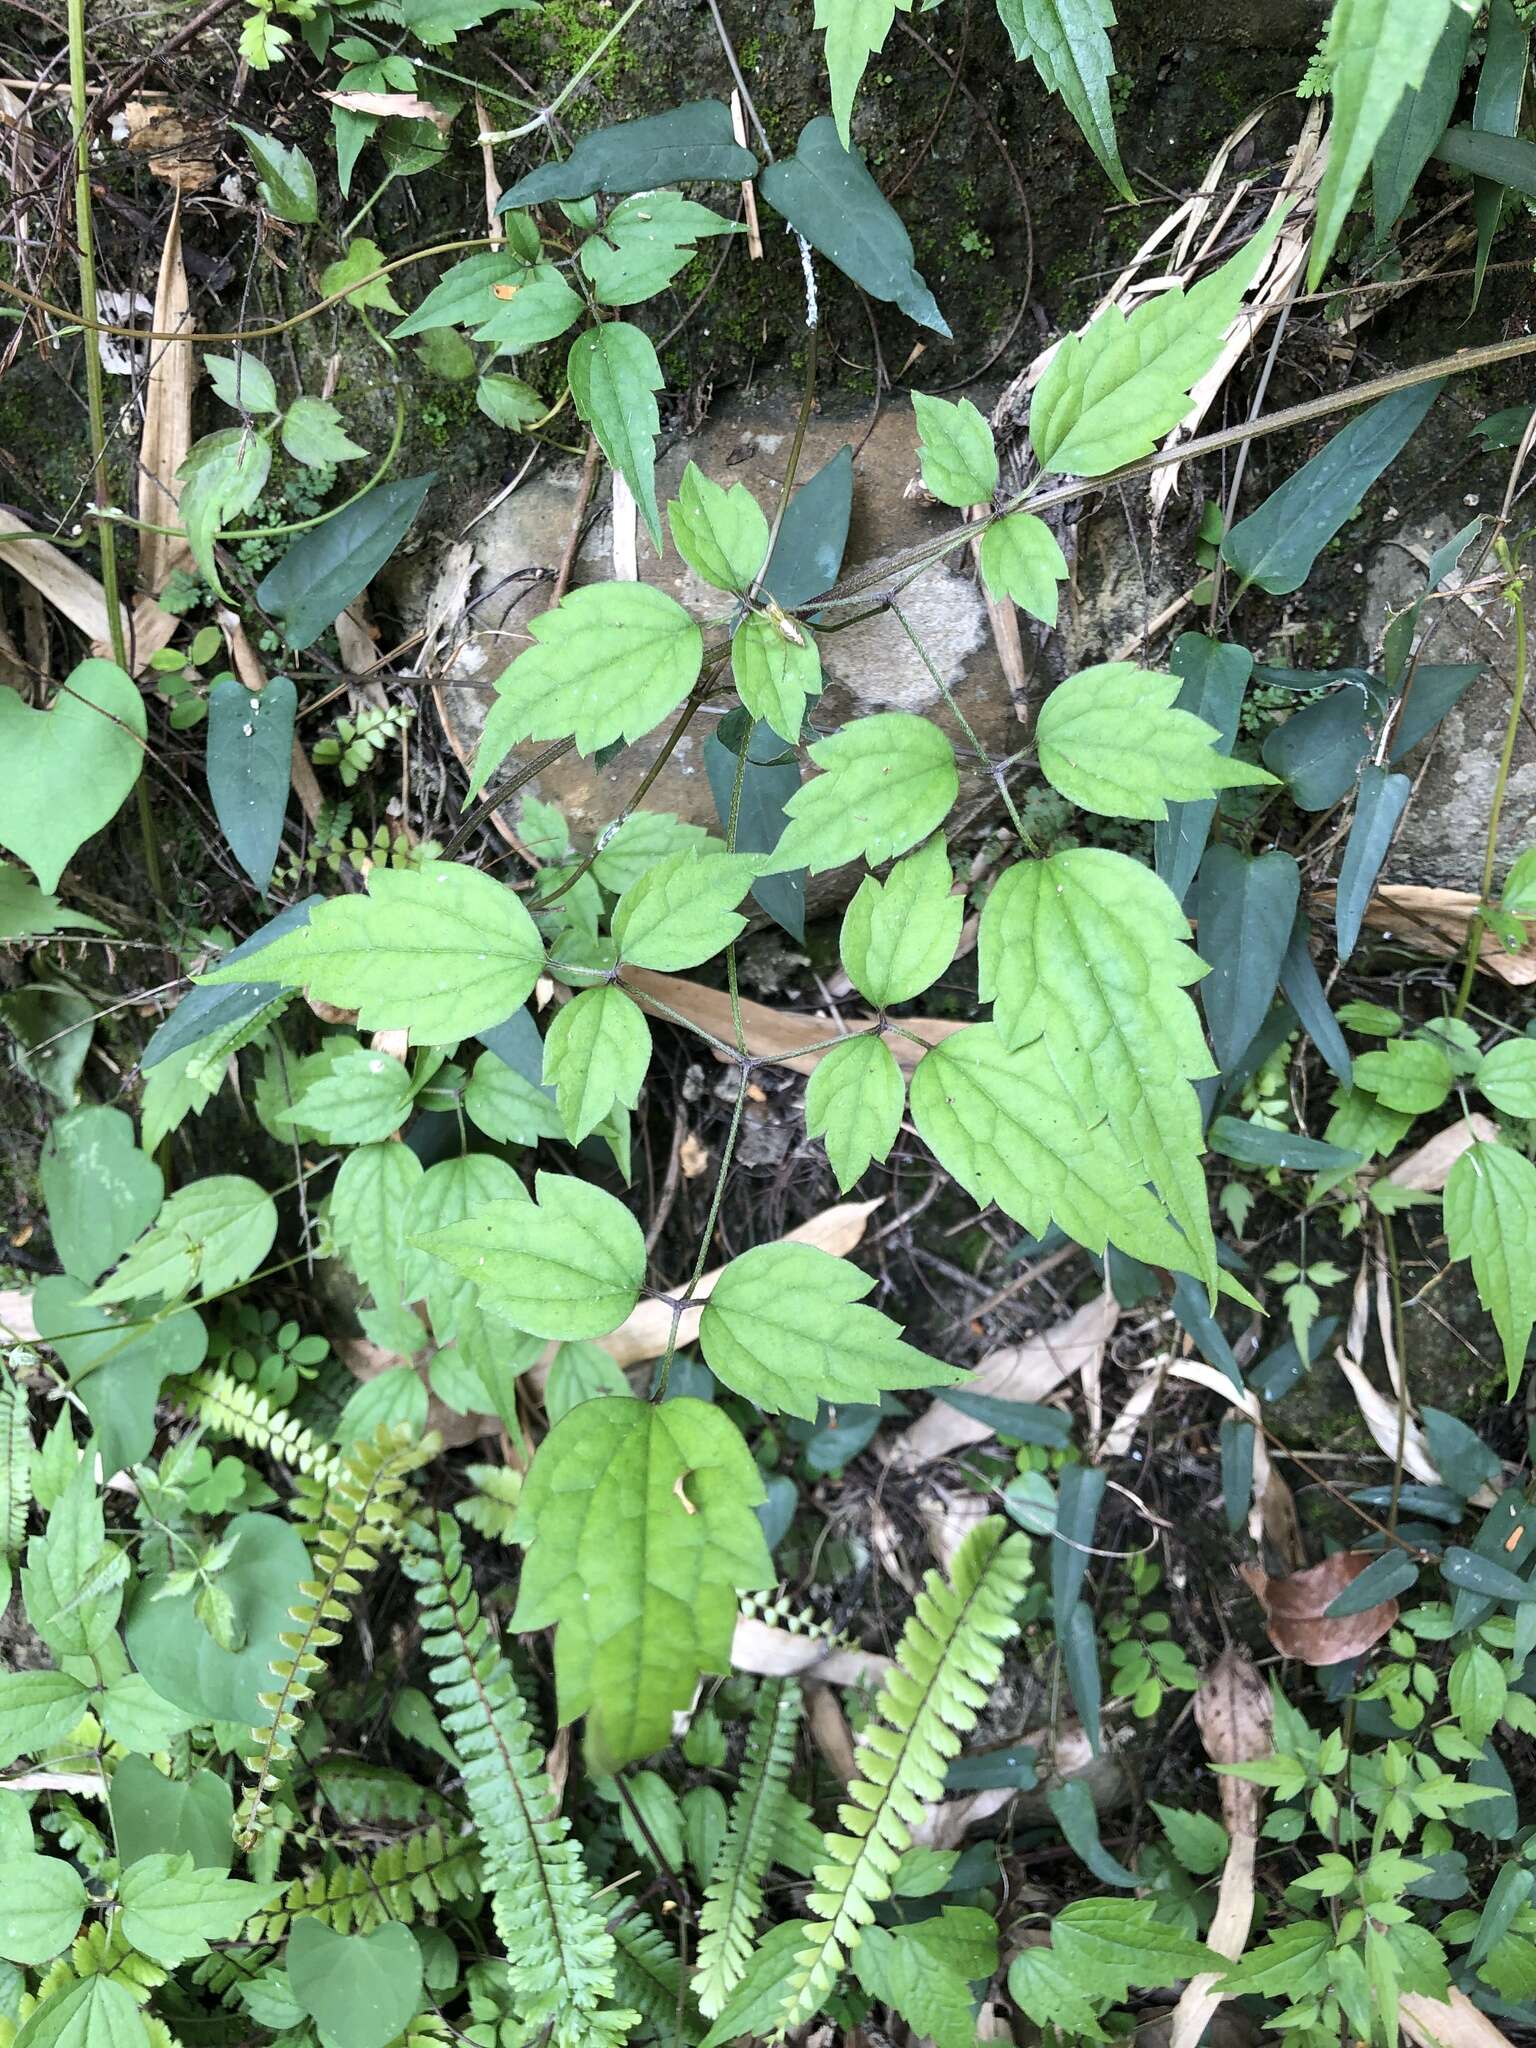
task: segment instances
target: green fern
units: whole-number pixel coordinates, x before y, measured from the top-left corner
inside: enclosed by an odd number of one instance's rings
[[[646,1914],[634,1909],[613,1923],[610,1930],[616,1946],[615,1958],[617,1993],[638,2010],[651,2030],[664,2040],[696,2041],[704,2030],[684,1987],[684,1965],[674,1945]]]
[[[16,1555],[25,1540],[28,1512],[32,1496],[31,1459],[33,1450],[26,1393],[9,1363],[0,1366],[0,1560]]]
[[[897,1650],[896,1666],[883,1685],[856,1751],[856,1773],[840,1815],[848,1832],[825,1837],[829,1861],[817,1866],[807,1908],[816,1918],[789,1985],[779,2022],[781,2031],[806,2021],[818,2010],[880,1903],[890,1896],[892,1876],[926,1804],[941,1797],[946,1768],[974,1723],[1001,1669],[1003,1646],[1016,1631],[1016,1607],[1030,1571],[1030,1541],[1023,1533],[1007,1537],[1001,1517],[990,1517],[969,1534],[956,1554],[950,1583],[930,1570]]]
[[[784,1806],[802,1697],[799,1686],[791,1678],[765,1684],[759,1692],[737,1787],[732,1800],[727,1832],[711,1873],[699,1919],[701,1934],[693,1985],[701,2012],[712,2019],[724,2008],[730,1993],[745,1973],[762,1904],[762,1879],[769,1865]]]
[[[246,1938],[273,1944],[284,1940],[292,1920],[301,1915],[319,1918],[336,1933],[366,1933],[390,1919],[410,1923],[441,1911],[454,1902],[474,1900],[480,1889],[480,1857],[472,1836],[450,1835],[436,1825],[388,1846],[368,1860],[344,1862],[292,1882],[276,1904],[247,1923]]]
[[[521,1491],[522,1475],[514,1468],[503,1465],[477,1464],[468,1467],[466,1475],[474,1484],[475,1492],[454,1507],[458,1518],[485,1538],[510,1545]]]
[[[339,1475],[342,1460],[333,1447],[320,1443],[310,1430],[247,1383],[218,1367],[202,1367],[192,1374],[169,1382],[165,1394],[215,1435],[236,1440],[307,1477],[329,1483]]]
[[[263,1829],[265,1808],[275,1779],[291,1753],[300,1723],[300,1709],[313,1693],[315,1679],[324,1667],[324,1654],[340,1640],[338,1627],[350,1618],[345,1602],[360,1592],[361,1578],[373,1569],[381,1545],[402,1523],[401,1495],[407,1475],[441,1447],[434,1433],[420,1438],[408,1424],[385,1425],[348,1448],[338,1473],[325,1485],[314,1546],[314,1576],[302,1582],[288,1613],[295,1626],[278,1637],[286,1653],[268,1666],[278,1685],[259,1695],[265,1719],[253,1729],[254,1750],[246,1761],[255,1778],[243,1801],[238,1826],[241,1844],[249,1850]],[[309,1479],[300,1491],[319,1492],[319,1482]]]
[[[614,1942],[604,1925],[580,1851],[557,1808],[529,1729],[526,1711],[494,1632],[481,1611],[454,1520],[443,1514],[434,1533],[419,1525],[412,1531],[417,1553],[404,1566],[415,1581],[443,1724],[461,1759],[465,1796],[481,1839],[485,1877],[520,2019],[557,2048],[601,2048],[625,2040],[639,2014],[603,2009],[615,1991]]]

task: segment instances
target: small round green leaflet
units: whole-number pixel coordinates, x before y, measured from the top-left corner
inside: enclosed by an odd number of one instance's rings
[[[316,2024],[326,2048],[383,2048],[397,2037],[420,2007],[423,1965],[419,1945],[407,1926],[391,1921],[367,1935],[339,1935],[314,1917],[295,1920],[286,1947],[286,1970],[294,1997]]]
[[[75,1938],[88,1902],[84,1884],[73,1866],[56,1857],[33,1854],[9,1857],[0,1868],[0,1956],[13,1963],[37,1964],[55,1957]]]
[[[279,1634],[290,1626],[289,1610],[301,1582],[312,1574],[308,1553],[294,1525],[271,1515],[251,1513],[236,1517],[226,1532],[232,1555],[218,1582],[233,1604],[236,1625],[243,1633],[243,1647],[233,1652],[221,1649],[194,1614],[194,1591],[156,1600],[157,1579],[142,1583],[126,1622],[125,1638],[132,1661],[161,1697],[211,1720],[255,1723],[261,1712],[259,1694],[270,1686],[269,1662],[280,1650]]]

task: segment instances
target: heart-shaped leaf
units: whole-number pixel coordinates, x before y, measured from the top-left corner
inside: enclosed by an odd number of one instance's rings
[[[87,1287],[68,1276],[50,1275],[38,1283],[31,1300],[38,1334],[53,1346],[90,1418],[105,1473],[111,1475],[146,1457],[154,1440],[154,1412],[162,1384],[169,1374],[193,1372],[207,1353],[207,1333],[200,1315],[188,1308],[161,1320],[117,1320],[82,1301]]]
[[[338,1935],[317,1918],[302,1917],[294,1922],[287,1946],[286,1967],[293,1996],[314,2021],[327,2048],[382,2048],[400,2034],[418,2009],[422,1987],[421,1951],[409,1928],[392,1921],[365,1935]]]
[[[141,694],[127,673],[109,661],[91,659],[74,668],[47,711],[30,709],[16,692],[0,687],[0,756],[7,768],[0,794],[0,844],[30,864],[43,891],[53,892],[64,868],[79,847],[112,819],[136,783],[143,762],[146,719]]]
[[[163,1178],[157,1165],[136,1148],[132,1120],[121,1110],[99,1105],[79,1108],[54,1121],[43,1151],[39,1172],[55,1249],[67,1273],[89,1286],[104,1273],[154,1220],[163,1199]]]

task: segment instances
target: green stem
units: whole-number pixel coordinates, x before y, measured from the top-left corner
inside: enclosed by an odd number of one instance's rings
[[[573,95],[643,4],[645,0],[632,0],[624,13],[594,48],[552,102],[530,121],[515,129],[484,134],[478,139],[489,143],[503,143],[519,139],[548,125],[553,117]]]
[[[1486,922],[1480,905],[1491,899],[1499,830],[1524,703],[1528,672],[1528,633],[1522,581],[1512,573],[1508,596],[1515,623],[1515,667],[1510,712],[1499,762],[1487,828],[1479,905],[1469,924],[1464,971],[1452,1013],[1457,1020],[1464,1017],[1471,995]],[[1513,562],[1506,544],[1499,543],[1499,552],[1507,571],[1513,571]]]
[[[109,640],[117,667],[129,672],[129,658],[118,580],[114,529],[105,511],[111,494],[106,455],[104,386],[100,349],[94,332],[98,318],[89,154],[85,0],[67,0],[71,112],[76,161],[76,229],[90,451],[103,589],[107,613]],[[147,874],[154,896],[163,897],[164,889],[146,782],[142,770],[134,785]]]

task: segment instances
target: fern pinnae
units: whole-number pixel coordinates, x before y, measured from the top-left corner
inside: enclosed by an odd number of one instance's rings
[[[446,1730],[461,1760],[464,1793],[481,1840],[484,1878],[520,2018],[556,2048],[607,2048],[626,2039],[639,2014],[607,2008],[615,1988],[614,1947],[569,1822],[558,1810],[510,1668],[480,1607],[453,1517],[441,1514],[434,1530],[414,1524],[405,1570],[416,1583],[432,1680]]]
[[[1000,1672],[1004,1645],[1017,1630],[1017,1604],[1030,1571],[1030,1541],[1022,1534],[1007,1536],[1002,1518],[990,1517],[970,1533],[958,1549],[948,1583],[935,1571],[928,1572],[872,1716],[859,1740],[848,1800],[838,1811],[847,1832],[824,1837],[830,1860],[817,1866],[807,1908],[814,1917],[810,1945],[800,1953],[778,2020],[779,2034],[811,2017],[821,2005],[881,1901],[890,1896],[892,1876],[926,1804],[941,1796],[946,1769],[975,1720]]]
[[[0,1559],[17,1555],[25,1539],[28,1511],[32,1497],[31,1458],[33,1448],[26,1391],[10,1364],[0,1364]]]
[[[802,1691],[792,1678],[765,1683],[758,1695],[736,1791],[732,1799],[726,1836],[711,1872],[699,1917],[700,1935],[693,1987],[701,2012],[712,2020],[724,2008],[730,1993],[745,1973],[762,1904],[762,1881],[769,1864],[794,1752],[795,1732],[802,1706]]]
[[[259,1695],[264,1718],[252,1731],[254,1747],[246,1762],[254,1778],[242,1804],[238,1827],[242,1845],[249,1849],[261,1833],[270,1789],[294,1747],[303,1704],[311,1697],[327,1651],[340,1641],[339,1629],[349,1618],[346,1602],[361,1590],[361,1577],[373,1569],[379,1548],[402,1519],[401,1493],[407,1475],[441,1447],[435,1434],[420,1438],[406,1425],[381,1425],[372,1438],[361,1439],[349,1447],[323,1496],[313,1547],[314,1576],[302,1582],[288,1612],[295,1626],[278,1637],[285,1653],[268,1666],[277,1686]]]
[[[215,1435],[241,1442],[306,1476],[323,1481],[332,1481],[341,1470],[342,1458],[332,1446],[321,1443],[306,1426],[251,1385],[218,1366],[203,1366],[190,1374],[167,1383],[165,1394]]]

